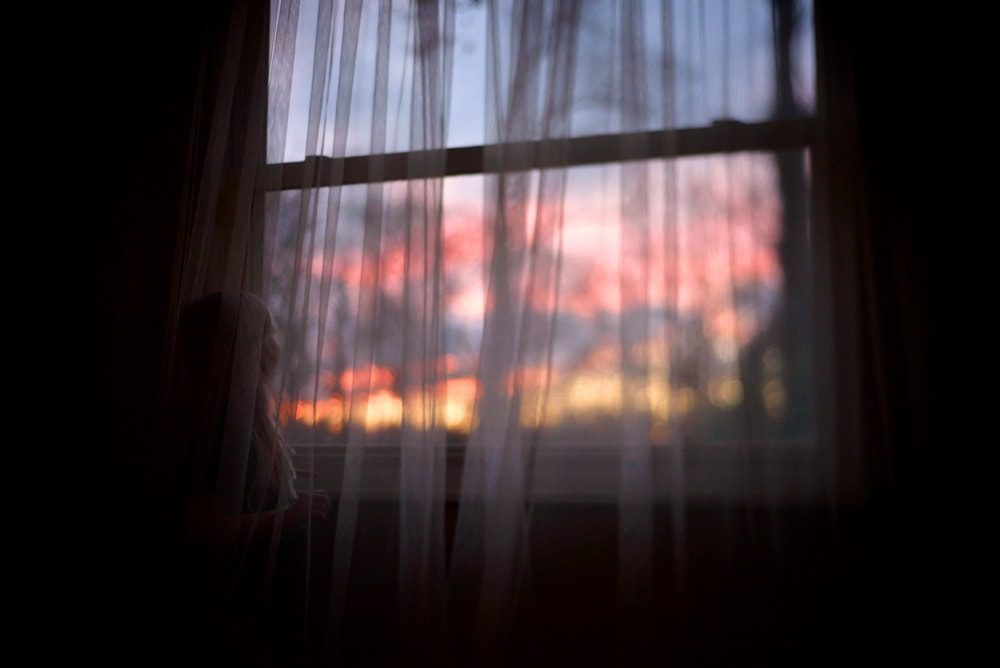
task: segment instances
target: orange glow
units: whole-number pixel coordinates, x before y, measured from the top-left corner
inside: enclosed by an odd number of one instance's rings
[[[444,382],[444,390],[445,402],[443,414],[445,427],[450,430],[469,434],[473,426],[473,420],[478,389],[478,384],[475,378],[467,376],[449,379]]]
[[[673,400],[671,403],[671,412],[676,415],[683,416],[692,412],[697,404],[697,394],[694,389],[687,387],[683,387],[673,392]]]
[[[509,394],[513,394],[515,389],[528,390],[541,390],[549,386],[554,377],[559,375],[555,372],[550,370],[544,366],[526,366],[508,375],[507,384],[507,390]]]
[[[743,386],[739,379],[731,377],[725,377],[723,378],[714,379],[709,383],[708,392],[709,398],[713,405],[723,408],[732,408],[739,404],[743,398]]]
[[[349,391],[355,389],[355,382],[359,383],[357,390],[374,392],[387,389],[393,386],[395,379],[395,373],[389,368],[377,366],[372,366],[367,374],[364,369],[350,369],[343,372],[340,377],[341,386]],[[368,385],[370,377],[370,386]]]
[[[417,428],[429,428],[431,412],[436,412],[437,425],[454,432],[469,433],[474,423],[474,412],[478,383],[472,376],[463,376],[440,381],[436,387],[433,396],[416,391],[408,395],[405,400],[390,389],[385,388],[369,393],[361,393],[355,398],[356,406],[352,418],[362,425],[367,432],[374,432],[399,428],[403,425],[404,412],[408,424]],[[286,427],[293,420],[309,426],[318,426],[332,432],[340,432],[347,417],[343,401],[338,397],[331,397],[314,402],[300,399],[293,408],[287,401],[281,404],[279,415],[281,424]]]
[[[443,370],[445,374],[451,374],[456,372],[459,367],[459,360],[457,356],[452,354],[447,354],[443,356]]]
[[[360,407],[359,414],[363,416],[362,421],[366,430],[371,432],[400,427],[402,420],[402,400],[395,394],[386,390],[370,394]]]
[[[622,387],[620,374],[611,374],[592,373],[577,375],[569,384],[567,392],[566,408],[583,421],[606,417],[620,412]]]
[[[467,402],[471,405],[476,399],[478,392],[478,382],[473,376],[465,376],[463,377],[450,378],[442,382],[444,386],[444,392],[449,398],[453,398],[457,401]],[[439,384],[438,392],[442,391],[441,384]]]
[[[283,402],[279,414],[281,424],[286,425],[293,419],[311,425],[322,426],[331,431],[337,432],[341,429],[344,418],[344,408],[343,403],[339,397],[331,397],[314,402],[307,400],[299,400],[295,406],[293,418],[290,404]]]
[[[568,423],[591,424],[620,418],[624,400],[650,417],[652,441],[666,442],[672,420],[693,412],[699,401],[697,391],[688,387],[670,387],[666,381],[667,369],[652,366],[648,376],[624,385],[620,371],[604,367],[568,374],[553,374],[546,392],[544,368],[527,368],[520,403],[520,423],[526,428],[557,428]],[[353,418],[369,433],[398,429],[405,423],[417,429],[430,429],[432,425],[466,435],[474,429],[478,382],[472,375],[440,380],[432,393],[415,391],[402,398],[390,389],[358,394]],[[347,417],[342,399],[330,397],[316,402],[301,400],[295,405],[294,420],[312,426],[318,426],[335,433],[340,432]],[[737,377],[721,376],[709,381],[706,398],[717,408],[733,408],[743,401],[743,385]],[[769,381],[763,388],[765,407],[770,415],[781,415],[785,406],[784,388],[780,381]],[[286,402],[280,412],[282,424],[287,426],[291,412]],[[622,396],[627,388],[629,397]]]
[[[460,377],[439,382],[433,394],[415,391],[406,396],[405,401],[401,401],[402,415],[409,426],[421,429],[430,428],[436,421],[437,427],[468,434],[472,427],[477,384],[473,377]]]

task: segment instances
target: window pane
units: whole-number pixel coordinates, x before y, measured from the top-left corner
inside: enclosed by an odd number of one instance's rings
[[[443,180],[442,297],[446,341],[438,363],[443,377],[436,391],[445,406],[442,419],[454,437],[468,433],[472,423],[486,308],[498,179],[505,178],[508,253],[517,317],[554,322],[550,364],[545,343],[527,342],[516,369],[518,389],[526,397],[545,395],[545,402],[523,401],[522,424],[541,428],[548,442],[603,446],[613,442],[622,410],[623,342],[640,365],[628,373],[638,374],[653,443],[807,442],[813,439],[811,309],[805,153],[745,153],[492,176],[455,177]],[[372,209],[367,185],[268,194],[268,300],[280,323],[308,321],[307,330],[286,332],[285,350],[291,367],[284,384],[284,417],[294,439],[343,440],[347,417],[345,405],[358,374],[372,378],[356,416],[372,434],[398,429],[401,418],[400,368],[407,307],[404,291],[406,248],[420,241],[408,237],[407,182],[381,185],[382,205]],[[377,278],[362,282],[366,210],[371,234],[380,234],[378,246],[369,246],[368,261],[378,267]],[[359,294],[377,296],[376,321],[358,326]],[[371,368],[354,368],[356,339],[374,343]],[[539,222],[562,202],[562,234],[541,231]],[[645,183],[638,208],[629,204],[626,178]],[[566,173],[565,194],[554,199],[544,181]],[[287,318],[292,301],[309,316]],[[559,279],[548,288],[541,277],[547,272]],[[324,304],[323,271],[329,278],[328,302]],[[411,284],[413,290],[431,289],[429,280]]]
[[[526,74],[525,95],[515,100],[511,93],[517,34],[508,2],[496,3],[496,45],[491,52],[487,35],[490,24],[487,2],[458,1],[450,50],[453,58],[446,145],[452,147],[490,143],[503,136],[506,140],[537,138],[544,134],[566,135],[566,130],[546,131],[542,118],[546,93],[569,74],[573,77],[572,105],[568,115],[568,133],[575,136],[645,129],[705,126],[723,118],[749,122],[813,113],[814,99],[814,51],[810,2],[800,2],[790,46],[792,100],[778,103],[773,5],[763,0],[720,2],[643,0],[635,5],[641,33],[632,37],[638,47],[634,64],[623,66],[620,43],[623,38],[618,2],[584,2],[574,24],[575,48],[569,63],[550,68],[553,45],[544,39]],[[320,0],[302,0],[296,17],[278,16],[278,0],[272,0],[272,56],[269,114],[269,162],[295,162],[309,155],[364,155],[373,152],[371,143],[378,35],[378,2],[364,2],[356,34],[344,31],[344,3],[331,3],[332,14],[320,20]],[[414,65],[415,22],[410,1],[395,1],[389,33],[385,152],[409,151]],[[640,71],[642,96],[628,121],[622,118],[621,90],[623,71]],[[515,106],[526,117],[517,130],[499,131],[486,128],[495,110]],[[545,36],[552,33],[556,3],[544,3]],[[355,68],[343,68],[345,49],[356,43]],[[342,151],[336,148],[337,127],[344,133]],[[490,64],[497,84],[490,87]]]

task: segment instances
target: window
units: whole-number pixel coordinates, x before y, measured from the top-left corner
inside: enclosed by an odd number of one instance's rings
[[[812,315],[815,285],[808,215],[814,93],[810,6],[783,1],[710,4],[676,1],[624,3],[540,3],[522,15],[505,13],[506,3],[468,2],[422,10],[412,3],[301,3],[297,11],[273,1],[267,163],[258,187],[263,292],[285,327],[287,366],[282,388],[282,419],[299,450],[335,488],[345,442],[363,432],[366,451],[391,458],[402,424],[427,418],[407,416],[406,352],[412,309],[439,309],[438,338],[422,339],[422,364],[432,355],[433,413],[448,435],[449,461],[458,467],[483,394],[483,360],[494,297],[497,217],[520,237],[506,286],[518,299],[512,314],[522,319],[517,359],[505,378],[508,393],[516,393],[517,427],[533,434],[533,462],[559,470],[545,495],[616,488],[615,468],[624,410],[634,395],[644,440],[652,445],[654,476],[674,477],[683,468],[687,495],[797,494],[821,477],[824,458],[817,441]],[[441,227],[420,226],[420,242],[440,245],[415,260],[412,219],[419,204]],[[399,486],[392,474],[376,471],[365,484],[376,494]],[[439,49],[441,57],[415,56],[417,43]],[[414,286],[417,269],[439,284]],[[560,99],[553,86],[568,82],[566,99]]]

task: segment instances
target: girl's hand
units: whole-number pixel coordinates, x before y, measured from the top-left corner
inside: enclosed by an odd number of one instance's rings
[[[310,522],[327,520],[330,513],[330,501],[325,491],[314,491],[300,494],[290,507],[284,512],[283,523],[285,531],[297,531],[305,528]]]

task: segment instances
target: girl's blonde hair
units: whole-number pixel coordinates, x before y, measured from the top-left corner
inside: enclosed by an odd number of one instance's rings
[[[178,354],[184,361],[182,365],[186,389],[187,419],[195,447],[195,457],[208,467],[196,466],[195,472],[205,471],[204,484],[217,493],[226,493],[231,510],[235,512],[256,512],[283,507],[294,494],[291,482],[294,475],[287,447],[276,422],[274,388],[281,352],[277,329],[271,312],[260,298],[249,293],[212,293],[195,301],[183,309],[179,323]]]

